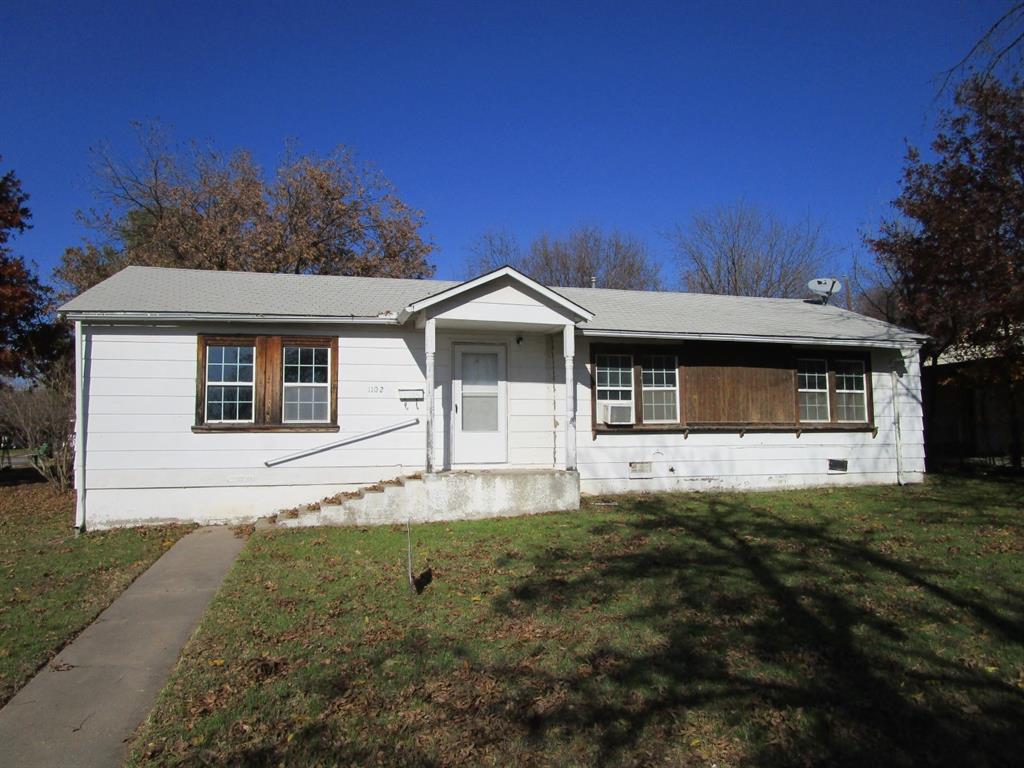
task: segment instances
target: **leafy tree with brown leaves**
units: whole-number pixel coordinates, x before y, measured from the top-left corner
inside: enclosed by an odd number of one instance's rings
[[[1021,463],[1020,425],[1016,393],[1024,374],[1024,88],[1018,80],[1005,85],[993,79],[979,76],[964,83],[957,92],[955,110],[944,115],[932,147],[935,159],[927,162],[916,148],[909,149],[900,194],[893,204],[899,216],[883,222],[879,236],[868,240],[885,272],[891,276],[901,310],[918,328],[932,336],[931,354],[936,356],[949,348],[967,357],[982,356],[998,359],[1002,377],[1009,388],[1008,415],[1014,440],[1010,450],[1016,467]]]
[[[678,225],[670,235],[680,267],[682,283],[688,291],[724,295],[790,298],[806,296],[808,280],[818,277],[835,252],[824,238],[821,225],[809,219],[797,224],[787,224],[776,216],[754,205],[742,201],[734,204],[696,213],[687,225]]]
[[[14,232],[21,233],[31,226],[28,222],[31,217],[31,212],[25,204],[30,196],[22,190],[20,181],[13,171],[9,171],[0,178],[0,245],[4,245]]]
[[[225,270],[423,278],[435,271],[427,259],[433,247],[421,237],[422,215],[402,202],[382,174],[357,161],[350,150],[341,146],[326,157],[297,153],[290,146],[269,179],[248,152],[239,149],[227,156],[193,142],[183,149],[170,143],[158,127],[138,128],[141,155],[134,162],[122,162],[105,147],[95,151],[95,166],[100,209],[80,214],[82,221],[98,234],[96,240],[66,250],[56,276],[75,292],[82,291],[129,264]]]
[[[467,264],[467,275],[472,276],[506,265],[512,266],[545,285],[571,287],[590,287],[593,281],[599,287],[638,290],[655,290],[660,286],[659,266],[650,258],[646,246],[641,240],[616,232],[606,233],[597,227],[583,226],[571,230],[564,238],[542,234],[533,241],[527,251],[523,252],[513,234],[502,230],[487,232],[472,247],[472,256]]]
[[[30,196],[23,191],[20,181],[13,171],[9,171],[0,178],[0,377],[28,377],[36,375],[57,352],[55,345],[60,334],[50,318],[52,296],[49,288],[41,284],[38,278],[22,258],[13,254],[8,244],[12,236],[23,232],[30,227],[31,212],[26,204]]]

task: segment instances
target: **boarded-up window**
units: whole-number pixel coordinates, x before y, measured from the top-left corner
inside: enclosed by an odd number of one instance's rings
[[[797,421],[793,359],[786,348],[769,348],[743,344],[709,344],[688,345],[685,355],[686,380],[683,393],[688,424],[793,424]]]

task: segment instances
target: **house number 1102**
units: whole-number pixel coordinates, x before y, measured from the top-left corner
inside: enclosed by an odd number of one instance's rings
[[[372,394],[380,394],[384,392],[384,386],[378,384],[376,385],[372,384],[368,386],[368,392]]]

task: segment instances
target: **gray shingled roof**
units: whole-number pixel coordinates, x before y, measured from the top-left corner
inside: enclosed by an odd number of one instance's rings
[[[63,306],[60,311],[71,313],[175,313],[183,316],[212,314],[223,315],[345,317],[377,317],[383,313],[396,313],[412,302],[457,284],[453,282],[418,280],[194,270],[130,266],[83,293]]]
[[[216,316],[329,319],[334,318],[374,318],[394,316],[411,303],[459,284],[449,281],[204,271],[130,266],[65,304],[60,311],[78,317],[127,315],[177,316],[183,319]],[[671,292],[656,292],[577,288],[552,289],[595,314],[594,320],[581,326],[588,333],[600,332],[733,337],[768,337],[855,341],[867,344],[907,343],[924,338],[920,335],[834,306],[823,306],[796,299],[768,299]]]
[[[773,299],[674,292],[656,292],[607,289],[559,288],[558,292],[596,314],[594,320],[586,326],[588,330],[632,331],[639,333],[673,333],[715,336],[801,337],[821,339],[847,339],[880,342],[920,341],[925,336],[831,305],[826,306],[801,299]]]

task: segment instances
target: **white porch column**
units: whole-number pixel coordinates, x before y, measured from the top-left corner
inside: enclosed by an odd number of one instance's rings
[[[425,322],[426,383],[425,391],[426,407],[426,456],[425,467],[427,474],[435,471],[434,443],[435,391],[435,381],[436,321],[428,318]]]
[[[565,429],[565,469],[570,470],[576,469],[576,425],[574,359],[575,339],[575,325],[570,324],[563,327],[563,351],[565,362],[565,411],[564,415]]]

